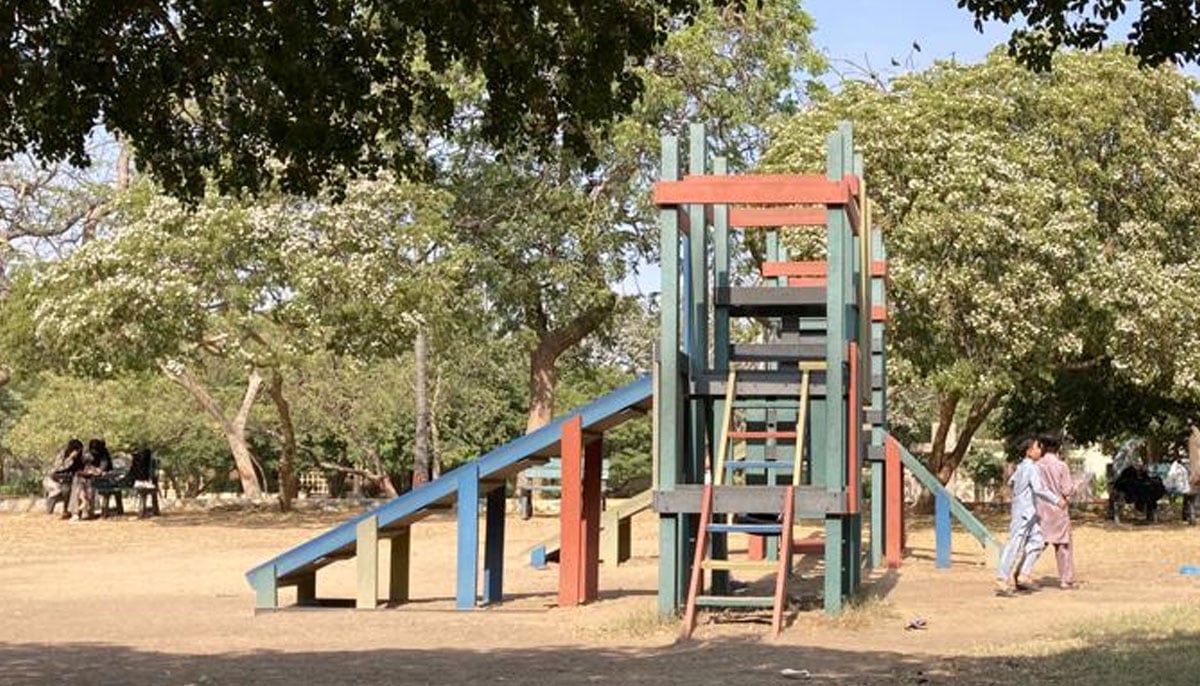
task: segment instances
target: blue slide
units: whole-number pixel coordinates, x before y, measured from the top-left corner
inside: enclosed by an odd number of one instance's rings
[[[375,517],[378,538],[386,538],[439,510],[447,510],[461,497],[476,500],[487,492],[503,488],[505,479],[531,466],[543,463],[560,452],[559,443],[564,422],[581,415],[584,432],[601,433],[631,419],[644,416],[651,410],[653,389],[651,377],[644,376],[554,420],[548,425],[518,438],[448,472],[422,487],[408,492],[361,514],[249,570],[246,575],[256,594],[256,607],[265,609],[277,607],[277,588],[291,585],[315,587],[315,571],[335,561],[355,557],[360,522]],[[478,567],[478,508],[459,508],[457,606],[463,609],[475,607]],[[499,601],[499,576],[485,582],[484,602]],[[498,551],[502,560],[503,538],[501,534]],[[489,546],[489,560],[494,553]]]

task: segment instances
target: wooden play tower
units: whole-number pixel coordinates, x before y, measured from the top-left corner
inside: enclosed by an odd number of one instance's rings
[[[776,633],[781,627],[794,554],[823,555],[824,610],[835,614],[860,584],[864,569],[899,559],[901,466],[886,448],[885,257],[881,233],[872,227],[864,189],[862,156],[854,152],[850,125],[842,124],[827,139],[825,175],[727,175],[726,160],[708,155],[704,126],[691,125],[685,160],[676,136],[663,138],[661,181],[655,185],[654,200],[660,211],[662,281],[660,346],[655,387],[655,509],[660,515],[659,611],[666,616],[684,610],[684,634],[690,634],[700,606],[772,609]],[[740,283],[731,272],[731,255],[755,238],[748,232],[765,232],[765,255],[758,280]],[[783,231],[824,231],[826,256],[820,261],[792,261],[781,241]],[[731,593],[731,574],[775,575],[774,594],[757,596]],[[794,544],[791,533],[794,523],[822,521],[824,542]],[[747,536],[748,559],[730,559],[730,536]],[[755,342],[735,341],[731,331],[758,330]],[[864,512],[869,516],[869,540],[864,554]],[[864,493],[863,480],[869,472],[871,493]],[[756,322],[756,327],[736,326],[738,319]]]

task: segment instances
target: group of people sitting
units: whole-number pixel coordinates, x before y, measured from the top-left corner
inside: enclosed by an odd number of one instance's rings
[[[1047,544],[1054,545],[1060,589],[1072,589],[1076,586],[1069,501],[1074,492],[1074,484],[1066,462],[1059,456],[1062,440],[1052,433],[1024,440],[1019,448],[1021,460],[1009,481],[1012,490],[1011,521],[1008,541],[1002,550],[996,581],[998,594],[1010,595],[1015,591],[1032,590],[1037,586],[1032,577],[1033,569]]]
[[[115,469],[114,461],[104,440],[99,438],[90,439],[86,449],[81,441],[73,437],[66,446],[55,468],[45,479],[47,513],[53,513],[55,504],[60,501],[64,503],[62,518],[74,521],[81,521],[95,518],[97,490],[112,489],[129,486],[138,491],[158,489],[153,480],[149,451],[141,451],[135,456],[129,469]]]

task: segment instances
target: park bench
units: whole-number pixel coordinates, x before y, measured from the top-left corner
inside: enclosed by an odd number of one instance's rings
[[[526,491],[518,494],[519,501],[518,506],[523,518],[532,515],[533,511],[532,497],[533,493],[543,493],[557,495],[561,494],[561,458],[552,458],[544,464],[524,470],[524,475],[528,484]],[[606,458],[602,463],[601,486],[602,509],[606,507],[608,491],[609,467],[609,462]]]
[[[124,514],[124,494],[138,497],[138,510],[140,518],[160,515],[158,477],[158,463],[147,450],[137,452],[128,468],[117,468],[95,479],[93,483],[99,505],[100,514],[103,518],[113,511],[120,516]],[[115,502],[115,507],[110,509],[110,504]]]

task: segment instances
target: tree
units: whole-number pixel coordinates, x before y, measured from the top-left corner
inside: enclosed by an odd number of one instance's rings
[[[529,431],[548,423],[556,411],[557,363],[563,355],[607,324],[621,304],[611,285],[624,279],[640,260],[653,256],[657,232],[648,189],[658,170],[659,136],[663,129],[677,131],[689,121],[706,121],[718,151],[729,156],[733,170],[747,165],[761,136],[760,123],[773,113],[792,110],[804,95],[796,91],[797,75],[820,70],[823,61],[808,42],[813,20],[793,1],[773,0],[739,7],[705,0],[690,24],[665,15],[660,19],[674,29],[659,51],[634,72],[646,87],[625,120],[588,130],[595,159],[583,160],[568,146],[539,157],[504,154],[480,143],[471,118],[465,115],[455,154],[448,159],[447,176],[455,198],[454,222],[461,243],[472,246],[477,282],[485,286],[485,299],[509,329],[525,335],[529,348]]]
[[[454,111],[453,92],[437,76],[457,66],[480,78],[487,96],[480,104],[481,133],[491,144],[536,148],[560,139],[577,154],[586,151],[586,128],[624,111],[640,91],[637,76],[626,67],[642,62],[665,39],[664,13],[686,23],[695,7],[695,0],[540,0],[522,3],[494,0],[451,5],[390,0],[235,3],[183,0],[144,3],[133,0],[86,0],[68,3],[10,2],[0,14],[0,73],[5,75],[0,97],[0,159],[28,150],[45,162],[69,158],[77,167],[89,165],[84,143],[96,122],[131,139],[141,162],[169,192],[200,198],[210,177],[224,191],[260,190],[277,178],[286,191],[312,195],[325,184],[341,185],[345,173],[410,172],[423,167],[425,139],[450,132]]]
[[[1097,54],[1067,53],[1056,56],[1052,73],[1031,73],[998,53],[977,66],[941,63],[927,71],[897,79],[888,90],[853,82],[815,107],[781,123],[765,166],[777,170],[819,170],[822,138],[837,119],[851,119],[866,160],[868,188],[889,243],[895,388],[933,391],[935,433],[928,462],[944,483],[962,461],[971,440],[995,409],[1026,379],[1053,375],[1060,370],[1111,367],[1132,383],[1187,395],[1197,388],[1196,295],[1200,280],[1200,208],[1190,191],[1200,180],[1194,161],[1200,149],[1200,121],[1193,101],[1194,83],[1172,68],[1138,70],[1137,60],[1112,49]],[[957,421],[959,440],[948,446],[948,430]]]
[[[1027,28],[1014,30],[1009,43],[1009,52],[1022,63],[1040,70],[1050,68],[1053,54],[1058,48],[1099,49],[1109,40],[1114,24],[1125,15],[1131,3],[1121,0],[958,0],[957,4],[974,15],[976,28],[981,31],[985,21],[999,20],[1007,24],[1017,17],[1023,18]],[[1127,51],[1138,58],[1140,65],[1153,67],[1166,63],[1200,62],[1200,13],[1192,0],[1158,0],[1138,3],[1139,15],[1125,38]]]
[[[436,190],[383,180],[352,185],[341,204],[317,203],[279,196],[248,204],[211,195],[193,209],[145,184],[134,191],[111,217],[116,227],[113,239],[92,242],[38,276],[39,304],[35,312],[37,342],[59,366],[77,372],[100,375],[157,368],[187,390],[219,426],[233,453],[246,495],[256,495],[260,490],[245,429],[255,400],[265,385],[279,420],[281,504],[285,509],[294,493],[295,432],[284,386],[296,356],[320,349],[395,349],[407,346],[416,322],[413,312],[430,311],[441,298],[446,271],[427,277],[427,256],[444,224],[444,200]],[[239,363],[246,373],[245,391],[235,411],[227,410],[192,371],[216,361]]]
[[[3,444],[22,464],[38,473],[48,472],[69,438],[104,438],[112,451],[129,451],[149,447],[159,459],[170,485],[183,497],[196,496],[214,482],[220,483],[230,467],[229,454],[211,428],[210,420],[192,410],[181,389],[156,373],[125,375],[105,380],[83,379],[50,374],[39,377],[37,385],[27,384],[20,414],[0,437]]]

